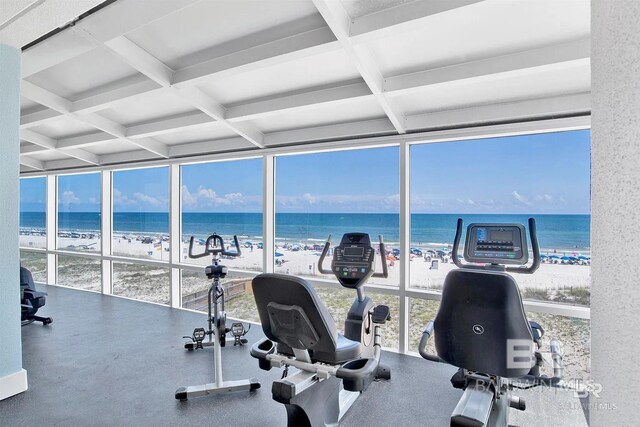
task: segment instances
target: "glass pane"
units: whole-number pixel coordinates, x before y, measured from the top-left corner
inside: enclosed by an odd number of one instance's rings
[[[100,260],[62,255],[58,255],[57,259],[58,263],[58,276],[57,283],[66,286],[94,291],[101,292],[101,276],[102,269]]]
[[[316,290],[333,318],[337,328],[340,333],[344,333],[344,325],[349,309],[353,303],[356,296],[355,290],[343,288],[316,287]],[[366,291],[366,295],[370,297],[375,305],[382,304],[388,305],[390,309],[391,320],[382,326],[382,343],[383,347],[397,350],[399,347],[399,297],[392,295],[370,292]]]
[[[550,339],[554,337],[560,341],[564,352],[563,363],[565,369],[564,380],[571,385],[578,385],[590,379],[590,324],[588,320],[556,315],[530,312],[526,313],[528,320],[539,322],[545,331],[542,348],[542,352],[548,352]],[[423,330],[427,323],[435,318],[439,307],[439,301],[418,299],[412,298],[410,302],[409,323],[409,351],[418,352],[418,345]],[[435,354],[435,348],[432,339],[427,347],[428,353]],[[554,373],[548,367],[543,370],[543,374],[550,376]]]
[[[525,299],[589,306],[590,295],[590,132],[578,131],[433,144],[417,145],[411,147],[411,244],[412,248],[410,278],[411,286],[419,288],[441,289],[446,273],[455,267],[450,260],[457,218],[463,218],[466,226],[472,222],[519,223],[526,226],[529,216],[536,219],[538,237],[544,262],[534,275],[514,275]]]
[[[144,258],[168,261],[170,257],[169,250],[169,171],[167,167],[118,171],[113,172],[113,234],[112,251],[114,255]]]
[[[32,274],[34,282],[47,283],[47,256],[46,254],[30,252],[26,251],[20,251],[20,262],[21,266],[27,268]]]
[[[99,172],[90,174],[64,175],[58,177],[58,231],[57,248],[66,251],[100,252],[101,208],[100,202],[101,198],[101,176]]]
[[[168,305],[170,297],[169,288],[169,284],[170,276],[168,268],[130,263],[113,262],[113,294],[139,300],[164,304]]]
[[[237,235],[241,247],[242,255],[236,258],[225,259],[224,264],[230,268],[258,271],[262,271],[262,246],[263,242],[262,221],[262,159],[250,159],[246,160],[208,163],[182,166],[182,243],[181,262],[190,264],[209,265],[211,261],[210,257],[195,259],[188,258],[189,237],[195,236],[196,242],[194,252],[202,251],[205,239],[215,232],[224,238],[227,245],[231,245],[233,236]]]
[[[258,323],[260,320],[256,308],[255,302],[251,288],[251,282],[252,278],[241,277],[230,274],[222,280],[225,291],[225,309],[229,318],[246,320]],[[182,270],[182,307],[189,309],[201,311],[206,313],[208,309],[207,304],[208,289],[213,281],[207,279],[203,272],[198,272]]]
[[[321,276],[317,271],[318,255],[329,234],[333,235],[333,244],[337,245],[345,232],[364,232],[369,234],[375,247],[379,235],[383,235],[389,250],[397,249],[399,238],[399,147],[383,148],[278,157],[276,183],[276,272],[308,276]],[[390,254],[388,259],[389,275],[388,279],[370,279],[371,283],[398,286],[399,274],[394,257]],[[379,258],[376,267],[381,271]],[[334,279],[333,275],[324,277]]]
[[[46,178],[41,177],[37,178],[20,178],[20,247],[46,248]]]
[[[424,329],[428,322],[434,319],[440,305],[440,301],[414,298],[409,298],[409,351],[414,352],[418,352],[418,346]],[[435,349],[432,338],[427,346],[427,351],[431,354],[436,354]]]

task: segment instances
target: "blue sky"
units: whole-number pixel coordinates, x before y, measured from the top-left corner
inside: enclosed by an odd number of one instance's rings
[[[101,178],[99,173],[88,173],[90,174],[67,175],[58,176],[58,212],[100,212],[101,184]]]
[[[262,212],[262,159],[248,159],[238,161],[207,163],[182,166],[182,206],[183,212]]]
[[[411,200],[413,213],[514,213],[533,214],[590,213],[590,141],[589,130],[526,136],[418,145],[411,147]],[[278,212],[398,212],[399,147],[382,148],[279,157],[276,161],[276,208]],[[262,212],[262,159],[189,165],[182,168],[182,199],[184,212]],[[168,208],[168,167],[114,172],[114,212],[166,212]],[[98,212],[100,208],[100,175],[92,174],[59,176],[59,211],[64,212]],[[45,192],[44,178],[21,180],[21,210],[26,211],[44,211]]]
[[[20,180],[20,209],[24,212],[46,212],[46,180],[43,176],[38,178],[28,178]]]
[[[138,169],[119,171],[113,173],[112,183],[113,187],[113,206],[114,212],[168,212],[169,208],[169,171],[168,167]]]

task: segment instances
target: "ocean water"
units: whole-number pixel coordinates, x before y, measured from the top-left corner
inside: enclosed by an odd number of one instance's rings
[[[279,241],[286,240],[292,242],[323,242],[331,232],[335,243],[345,232],[356,231],[368,232],[375,240],[380,233],[389,245],[397,245],[399,240],[399,216],[395,214],[293,213],[277,213],[276,218],[276,236]],[[412,246],[450,244],[454,237],[457,218],[462,217],[467,225],[472,222],[498,222],[527,224],[528,215],[413,214],[411,218],[412,223],[411,236]],[[262,213],[183,213],[183,236],[205,237],[214,232],[227,236],[235,234],[245,240],[259,240],[262,235]],[[590,248],[590,215],[534,215],[537,224],[540,246],[545,249],[573,249],[584,251]],[[168,233],[168,213],[115,213],[113,220],[113,233]],[[85,212],[61,213],[59,215],[59,227],[61,231],[100,231],[100,214]],[[22,212],[20,216],[20,227],[42,229],[45,225],[45,214],[41,212]]]

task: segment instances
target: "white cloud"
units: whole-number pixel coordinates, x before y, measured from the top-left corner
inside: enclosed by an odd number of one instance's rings
[[[316,201],[316,197],[309,193],[304,193],[301,198],[309,204],[314,204]]]
[[[253,199],[254,198],[244,196],[241,192],[228,193],[223,195],[218,195],[216,191],[210,188],[199,186],[197,190],[193,192],[185,185],[182,186],[182,197],[183,205],[190,208],[224,206],[238,206],[245,205],[249,199]]]
[[[165,203],[157,198],[139,192],[135,192],[133,196],[135,200],[143,203],[147,203],[152,205],[155,206],[161,206]]]
[[[527,198],[521,195],[516,191],[515,190],[512,192],[512,196],[518,201],[526,205],[531,205],[531,201],[530,203]]]
[[[80,199],[75,195],[73,191],[64,191],[62,195],[62,203],[65,205],[78,204],[80,203]]]

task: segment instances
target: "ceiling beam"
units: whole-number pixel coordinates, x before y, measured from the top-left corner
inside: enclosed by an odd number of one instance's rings
[[[481,124],[528,120],[557,117],[585,114],[590,113],[590,92],[544,98],[487,105],[407,116],[406,121],[406,127],[413,131],[476,125]]]
[[[426,24],[425,20],[431,16],[484,1],[485,0],[419,0],[404,3],[350,20],[349,35],[355,42],[360,43],[378,38],[387,37],[391,35],[423,28]]]
[[[477,78],[503,73],[516,72],[532,68],[541,67],[590,58],[590,39],[586,38],[550,46],[504,55],[433,69],[407,74],[389,77],[384,80],[383,88],[386,94],[401,95],[407,93],[415,93],[416,89],[423,88],[438,84]]]
[[[45,170],[45,167],[44,162],[41,161],[33,158],[26,155],[21,154],[20,157],[20,164],[36,170]]]
[[[375,63],[366,49],[357,49],[349,36],[349,28],[351,19],[343,7],[341,2],[329,0],[313,0],[314,4],[327,23],[352,62],[359,72],[380,105],[398,133],[402,134],[405,133],[404,124],[404,115],[392,101],[387,99],[383,91],[383,78]]]
[[[300,33],[269,42],[263,42],[257,45],[233,52],[223,56],[217,57],[177,70],[174,76],[173,83],[178,86],[191,85],[196,84],[213,77],[219,78],[233,74],[238,74],[287,62],[321,54],[326,52],[339,50],[340,46],[336,41],[332,31],[325,27],[309,30],[305,30]]]
[[[232,122],[250,120],[267,117],[289,111],[302,111],[322,105],[331,104],[341,104],[373,96],[365,82],[351,82],[341,82],[319,88],[315,88],[297,91],[288,94],[272,96],[233,106],[227,107],[227,119]]]
[[[270,147],[284,145],[298,144],[357,137],[395,134],[397,133],[394,127],[387,118],[376,119],[328,125],[269,133],[265,135],[265,146]]]

